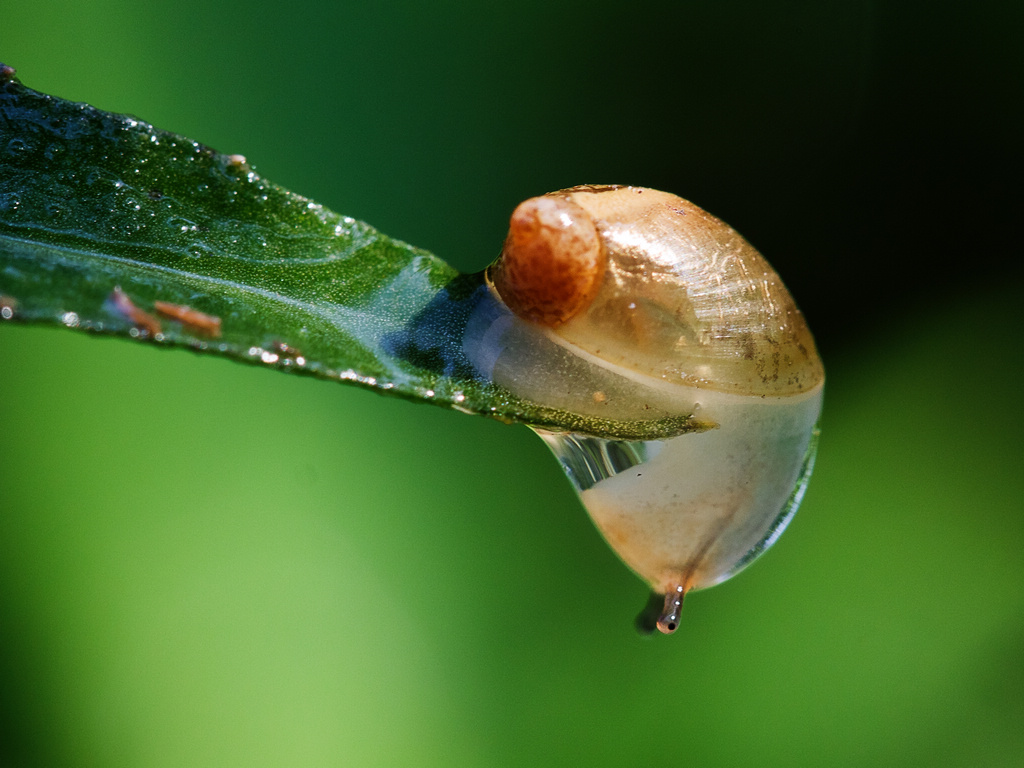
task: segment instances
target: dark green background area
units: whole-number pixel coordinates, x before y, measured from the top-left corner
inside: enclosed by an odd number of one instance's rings
[[[682,629],[673,638],[638,639],[630,624],[646,592],[599,538],[546,449],[528,431],[339,386],[71,332],[0,325],[0,766],[434,765],[1017,766],[1024,755],[1024,505],[1020,239],[1024,6],[1018,3],[894,3],[614,2],[281,4],[37,0],[5,6],[0,23],[0,56],[31,87],[145,119],[251,161],[268,178],[474,271],[495,257],[510,209],[530,195],[578,183],[633,183],[676,191],[732,223],[763,251],[786,279],[816,332],[829,375],[819,465],[796,521],[765,559],[727,585],[688,598]]]

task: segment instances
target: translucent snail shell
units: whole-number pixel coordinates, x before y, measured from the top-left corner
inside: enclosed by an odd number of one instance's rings
[[[733,229],[693,204],[674,195],[640,187],[590,186],[569,189],[525,201],[515,210],[502,256],[488,273],[498,294],[516,316],[553,328],[565,340],[608,361],[668,381],[750,394],[785,394],[812,389],[824,379],[811,334],[782,281],[763,257]],[[545,278],[542,258],[548,254],[554,274]],[[590,231],[599,231],[596,244]]]
[[[736,230],[676,195],[638,187],[593,185],[566,189],[526,201],[514,211],[501,257],[487,272],[494,300],[479,308],[467,327],[464,350],[479,372],[518,395],[584,414],[626,420],[693,414],[714,428],[653,441],[611,441],[587,435],[536,430],[556,455],[602,534],[620,557],[664,599],[656,624],[663,633],[676,630],[681,599],[689,590],[717,584],[742,569],[777,539],[800,503],[813,463],[825,372],[803,317],[776,272]]]

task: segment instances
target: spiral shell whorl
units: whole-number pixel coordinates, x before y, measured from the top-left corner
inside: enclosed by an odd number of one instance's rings
[[[598,291],[604,275],[605,261],[601,239],[592,219],[584,209],[570,200],[561,197],[546,196],[529,199],[520,204],[511,215],[509,232],[504,245],[501,258],[487,273],[505,304],[520,318],[552,328],[562,325],[588,306]]]

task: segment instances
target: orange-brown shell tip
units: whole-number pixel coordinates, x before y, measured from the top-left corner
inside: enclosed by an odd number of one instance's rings
[[[553,328],[561,325],[589,306],[601,285],[605,270],[605,256],[601,238],[591,217],[582,207],[564,197],[544,196],[529,199],[520,204],[511,215],[510,228],[500,258],[487,272],[502,301],[520,318]]]

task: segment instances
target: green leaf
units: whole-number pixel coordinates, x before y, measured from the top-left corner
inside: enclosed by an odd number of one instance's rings
[[[524,400],[481,376],[462,352],[462,337],[471,311],[489,295],[481,274],[462,275],[430,253],[385,236],[368,225],[341,215],[265,180],[240,156],[222,155],[198,142],[158,129],[142,121],[39,93],[17,82],[10,67],[0,68],[0,316],[8,320],[53,324],[202,352],[361,386],[513,422],[619,439],[651,439],[704,427],[687,417],[628,422],[596,419]]]

